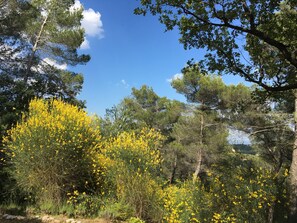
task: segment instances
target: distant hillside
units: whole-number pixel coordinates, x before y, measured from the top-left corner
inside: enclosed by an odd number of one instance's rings
[[[241,144],[233,144],[233,149],[234,147],[235,151],[243,154],[250,154],[254,155],[256,154],[254,150],[252,149],[251,145]]]

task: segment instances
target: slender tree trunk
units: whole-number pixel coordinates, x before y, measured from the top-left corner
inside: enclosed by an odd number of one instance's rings
[[[290,169],[290,210],[289,223],[296,223],[297,221],[297,90],[295,90],[295,111],[294,115],[295,127],[295,138],[293,150],[292,161]]]
[[[200,139],[199,144],[197,152],[197,163],[195,171],[193,177],[193,182],[195,182],[198,177],[201,170],[202,159],[202,155],[203,139],[204,123],[204,117],[202,113],[200,117],[201,118],[200,121],[200,137],[199,135]]]
[[[42,35],[44,31],[44,28],[47,22],[49,15],[49,11],[48,13],[44,19],[43,23],[41,25],[40,29],[33,46],[32,51],[32,52],[29,58],[25,75],[24,80],[26,84],[28,80],[28,76],[32,66],[34,57],[36,52],[38,48],[38,45],[40,41]]]
[[[169,183],[172,184],[174,183],[175,175],[177,167],[177,154],[174,159],[173,168],[171,174]]]
[[[198,177],[201,170],[202,158],[202,152],[201,148],[198,148],[197,157],[197,163],[193,178],[194,183]]]
[[[283,157],[284,155],[282,151],[280,151],[280,154],[279,159],[276,158],[277,161],[278,159],[278,163],[275,167],[274,169],[274,173],[277,177],[276,181],[279,181],[279,177],[283,162]],[[269,223],[273,223],[274,217],[274,213],[276,202],[277,201],[273,201],[272,203],[271,201],[271,205],[268,209],[268,218],[267,222]],[[279,184],[280,182],[276,182],[276,184]],[[280,183],[284,183],[284,181],[283,181]]]
[[[273,223],[274,212],[275,202],[273,202],[269,208],[268,211],[268,219],[267,223]]]

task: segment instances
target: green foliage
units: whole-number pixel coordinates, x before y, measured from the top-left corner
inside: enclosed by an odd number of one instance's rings
[[[115,136],[119,133],[125,131],[135,130],[137,128],[136,124],[132,118],[133,116],[130,112],[126,107],[123,102],[109,109],[106,109],[106,113],[104,118],[101,119],[99,124],[101,129],[102,135],[103,136],[109,138],[107,137]]]
[[[83,79],[82,75],[67,70],[63,70],[52,65],[56,63],[60,65],[64,64],[71,65],[83,64],[89,61],[90,57],[87,55],[79,55],[77,51],[84,39],[84,31],[80,26],[80,22],[82,18],[82,9],[75,10],[71,8],[75,1],[69,0],[61,2],[53,1],[34,1],[8,0],[2,2],[0,19],[1,23],[0,31],[1,33],[0,44],[1,48],[0,53],[2,62],[0,64],[0,134],[3,136],[5,130],[9,129],[13,125],[19,120],[21,112],[27,111],[30,100],[36,97],[40,98],[45,97],[56,97],[77,105],[83,106],[83,102],[75,98],[80,91],[83,83]]]
[[[26,210],[25,211],[24,207],[19,205],[19,204],[12,203],[8,202],[10,203],[2,204],[0,206],[0,215],[6,214],[15,215],[24,215]]]
[[[174,140],[168,147],[168,153],[175,158],[170,161],[173,165],[170,182],[174,182],[174,175],[179,173],[183,180],[189,177],[189,171],[194,174],[194,178],[200,176],[218,157],[223,155],[228,150],[228,144],[227,139],[228,133],[227,124],[235,120],[236,114],[242,113],[243,108],[251,101],[251,94],[249,89],[243,85],[231,86],[225,85],[221,78],[217,76],[202,74],[196,65],[193,67],[187,67],[183,69],[183,76],[172,81],[172,85],[177,91],[185,96],[189,102],[198,104],[189,108],[174,126],[171,136]],[[233,100],[235,93],[237,99]]]
[[[229,117],[232,113],[236,113],[245,111],[252,102],[255,103],[252,99],[252,89],[242,84],[234,85],[226,85],[223,81],[221,77],[213,75],[202,73],[196,64],[192,67],[185,67],[182,71],[183,77],[173,80],[171,84],[174,89],[179,93],[183,94],[189,102],[199,104],[201,110],[219,110]],[[234,118],[234,115],[231,117]]]
[[[293,119],[292,115],[276,111],[272,111],[265,114],[259,114],[251,120],[252,130],[251,141],[255,151],[263,158],[266,162],[271,164],[277,173],[282,167],[289,168],[292,157],[292,153],[294,141],[294,131],[290,127],[291,123],[293,123]]]
[[[256,222],[260,222],[268,218],[269,209],[274,207],[278,202],[277,207],[283,201],[282,205],[287,205],[285,200],[284,202],[282,197],[286,197],[286,191],[284,185],[282,185],[282,192],[279,193],[277,186],[278,185],[275,181],[275,176],[272,171],[260,169],[254,170],[252,167],[251,170],[240,168],[238,173],[232,172],[233,177],[230,175],[225,175],[221,176],[213,175],[212,184],[210,189],[212,197],[212,210],[221,216],[223,216],[227,213],[232,214],[236,218],[238,222],[247,221],[251,220]],[[287,216],[283,216],[284,220]]]
[[[163,218],[164,222],[246,222],[268,222],[268,216],[271,210],[275,210],[274,217],[275,222],[285,222],[287,218],[287,213],[286,208],[288,204],[286,188],[283,181],[288,175],[287,169],[282,172],[282,183],[277,181],[276,175],[268,169],[264,168],[255,169],[242,165],[235,169],[229,165],[230,172],[225,170],[220,174],[213,172],[208,172],[207,184],[198,181],[194,183],[192,182],[185,182],[179,185],[174,185],[170,186],[164,190],[164,213]]]
[[[174,141],[166,145],[163,154],[165,166],[165,171],[169,174],[171,183],[177,180],[185,180],[193,177],[195,170],[199,171],[195,174],[202,176],[205,171],[209,168],[211,164],[216,162],[216,159],[221,159],[228,150],[228,144],[227,140],[228,132],[225,125],[220,121],[216,113],[211,111],[207,112],[203,112],[195,107],[193,109],[188,111],[187,115],[182,116],[174,126],[171,136],[174,140]]]
[[[128,218],[128,223],[144,223],[146,222],[138,218],[132,217],[129,219]]]
[[[172,81],[171,85],[177,92],[182,94],[186,97],[189,102],[200,103],[205,106],[212,108],[218,108],[220,102],[221,96],[226,87],[226,86],[220,77],[213,76],[209,75],[204,75],[200,73],[200,71],[194,68],[187,68],[183,70],[183,74],[182,78],[176,79]]]
[[[159,97],[153,90],[145,85],[138,89],[132,88],[132,98],[125,98],[124,102],[133,115],[134,119],[137,120],[145,126],[150,128],[154,128],[160,130],[163,134],[168,135],[168,134],[172,128],[172,124],[177,121],[183,108],[183,104],[177,101],[172,101],[164,97]]]
[[[295,53],[296,47],[296,23],[292,22],[297,20],[296,5],[296,1],[286,1],[276,0],[268,2],[264,0],[243,2],[239,0],[231,1],[214,1],[210,0],[202,1],[192,1],[184,0],[178,1],[164,0],[155,0],[153,1],[141,1],[142,6],[135,10],[135,14],[145,14],[150,11],[153,15],[158,15],[161,23],[165,25],[167,30],[171,30],[177,27],[181,36],[180,41],[187,49],[192,48],[205,49],[209,52],[205,56],[205,60],[201,61],[200,65],[206,73],[211,72],[216,72],[220,74],[229,74],[240,75],[248,81],[255,83],[266,90],[279,91],[293,89],[297,88],[296,77],[297,62]]]
[[[209,0],[201,1],[183,0],[179,1],[163,0],[155,0],[151,1],[141,1],[142,7],[135,9],[135,13],[144,15],[149,12],[154,15],[158,15],[160,22],[164,24],[167,30],[173,30],[176,26],[179,30],[181,36],[180,41],[186,49],[194,48],[199,49],[205,49],[207,52],[205,59],[199,62],[201,73],[230,74],[242,76],[247,81],[257,84],[260,88],[255,92],[260,94],[260,98],[264,96],[275,98],[279,101],[283,98],[285,99],[280,104],[283,109],[292,111],[295,104],[295,123],[297,120],[296,104],[297,94],[297,70],[296,39],[297,1],[278,0],[270,1],[263,0],[255,1],[243,1],[239,0],[229,1],[217,1]],[[297,143],[296,133],[293,147],[294,153],[292,157],[290,177],[291,206],[290,204],[291,213],[290,222],[296,222],[297,218],[297,196],[296,161],[297,157],[295,152]],[[261,92],[264,91],[274,92],[272,95]],[[289,101],[292,105],[288,106]],[[293,101],[295,97],[295,103]]]
[[[113,180],[115,197],[121,202],[128,205],[132,211],[132,216],[136,216],[142,219],[148,220],[151,222],[158,222],[161,218],[160,202],[161,198],[160,192],[161,192],[158,182],[158,176],[162,160],[158,148],[161,146],[163,138],[160,133],[152,129],[142,129],[140,133],[130,132],[124,132],[113,138],[108,141],[105,146],[105,155],[110,158],[109,165],[110,165],[107,170],[107,176]]]
[[[172,81],[173,87],[196,106],[186,106],[182,103],[158,96],[151,88],[144,85],[139,89],[133,88],[131,97],[127,97],[119,105],[108,110],[105,118],[89,117],[81,110],[60,100],[83,107],[82,103],[75,98],[81,89],[83,79],[81,75],[56,68],[51,63],[76,65],[86,63],[90,57],[86,55],[79,55],[77,51],[83,40],[84,33],[80,26],[82,9],[73,10],[73,0],[59,1],[34,0],[30,1],[7,0],[0,3],[0,47],[0,59],[6,62],[0,63],[0,135],[21,117],[21,121],[9,131],[0,152],[0,165],[1,188],[18,185],[10,195],[1,195],[4,199],[19,197],[18,203],[37,202],[38,210],[53,214],[65,213],[71,216],[93,217],[98,215],[114,220],[125,220],[129,222],[166,222],[170,223],[197,222],[273,222],[286,222],[288,215],[288,198],[286,186],[293,134],[290,128],[292,117],[284,112],[292,112],[294,93],[292,89],[285,94],[267,94],[260,89],[248,88],[241,84],[226,86],[220,77],[206,73],[222,74],[229,73],[241,76],[267,90],[279,91],[296,88],[296,1],[202,1],[170,0],[140,1],[144,8],[135,10],[140,14],[150,10],[154,15],[158,14],[168,30],[178,26],[185,48],[204,48],[209,51],[203,62],[183,68],[183,77]],[[227,141],[228,129],[231,125],[237,129],[243,129],[251,134],[255,154],[243,154],[232,150]],[[45,101],[35,99],[28,105],[33,97],[57,97],[62,99]],[[164,175],[170,178],[169,184],[163,179]],[[2,170],[8,167],[11,175]],[[103,139],[99,130],[99,125],[102,131]]]
[[[180,186],[169,186],[169,187],[165,189],[164,194],[165,192],[164,201],[164,212],[163,221],[169,223],[174,222],[178,223],[187,222],[200,222],[198,221],[200,220],[196,219],[197,212],[193,209],[194,207],[193,198],[192,194],[194,188],[191,183],[188,184],[186,183]],[[201,206],[197,203],[196,202],[197,207],[200,206],[199,210],[204,208]]]
[[[107,110],[106,116],[102,123],[103,135],[109,136],[110,135],[115,136],[117,133],[117,131],[122,131],[139,130],[145,127],[150,128],[154,128],[161,131],[162,134],[168,136],[172,129],[173,125],[178,119],[183,111],[184,107],[183,103],[179,102],[175,100],[170,100],[165,97],[159,97],[153,90],[153,89],[145,85],[143,85],[140,89],[132,88],[132,93],[131,97],[124,98],[124,99],[119,105]],[[104,134],[104,130],[108,132]]]
[[[145,220],[149,222],[159,222],[162,218],[162,207],[161,209],[162,199],[161,201],[162,192],[160,186],[154,178],[146,174],[133,173],[133,176],[129,172],[125,172],[121,171],[121,177],[117,178],[118,182],[117,196],[132,208],[133,212],[133,216],[135,216]]]
[[[91,217],[98,216],[99,212],[103,207],[104,205],[102,197],[102,195],[95,194],[91,195],[86,194],[85,192],[81,193],[80,193],[76,190],[72,193],[67,193],[68,198],[67,200],[67,204],[63,206],[67,207],[66,208],[66,211],[65,211],[67,215],[75,217],[82,217],[80,216],[87,217]],[[63,210],[60,211],[63,213]]]
[[[1,1],[0,10],[0,18],[1,24],[0,22],[1,41],[3,41],[5,36],[19,37],[20,32],[31,18],[31,16],[34,16],[35,11],[34,13],[32,6],[27,1],[11,0],[7,0],[5,1]],[[1,52],[3,52],[2,50],[6,50],[5,49],[1,49]],[[18,19],[21,18],[23,19]]]
[[[172,136],[175,140],[170,145],[172,157],[160,151],[165,139],[157,130],[147,128],[137,131],[123,132],[114,137],[101,139],[98,127],[98,119],[87,117],[86,113],[74,106],[53,100],[48,101],[34,100],[30,103],[29,112],[16,127],[9,131],[9,135],[5,140],[6,149],[9,161],[12,165],[12,175],[18,184],[27,194],[26,198],[40,202],[37,209],[47,213],[54,214],[62,213],[76,217],[82,216],[89,217],[99,216],[115,220],[126,220],[134,222],[165,222],[169,223],[198,222],[242,222],[246,221],[265,222],[272,215],[275,222],[285,222],[288,216],[287,209],[288,205],[287,192],[285,184],[289,171],[282,166],[277,172],[269,162],[264,163],[260,156],[239,154],[228,150],[226,127],[218,121],[218,115],[215,110],[194,110],[180,118],[173,128]],[[161,169],[162,161],[171,162],[173,156],[178,157],[177,181],[168,185],[159,177],[163,174]],[[197,148],[201,148],[203,152],[203,161],[201,167],[200,178],[191,179],[191,175],[196,169],[198,160],[194,160]],[[183,173],[189,177],[181,177]],[[272,138],[268,133],[267,137]]]
[[[107,219],[114,220],[124,220],[128,219],[133,215],[133,211],[130,206],[122,201],[118,201],[112,200],[112,201],[106,204],[105,203],[104,209],[99,212],[99,216]]]
[[[7,161],[11,166],[11,173],[18,186],[38,201],[42,202],[46,201],[59,203],[66,195],[66,193],[75,189],[86,192],[98,189],[101,183],[101,179],[99,174],[95,175],[92,168],[95,161],[92,156],[98,146],[100,139],[100,135],[99,131],[91,126],[92,120],[87,116],[85,112],[74,106],[66,104],[61,101],[55,100],[51,100],[47,102],[42,100],[33,100],[30,104],[28,116],[23,115],[22,121],[8,132],[8,136],[4,140],[6,153],[8,157]]]

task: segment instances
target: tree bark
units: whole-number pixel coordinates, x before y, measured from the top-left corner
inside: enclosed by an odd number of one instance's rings
[[[268,211],[268,221],[266,222],[270,223],[273,223],[274,212],[275,202],[273,202],[269,208]]]
[[[290,179],[289,183],[290,191],[290,208],[289,223],[296,223],[297,221],[297,90],[295,90],[295,111],[294,115],[295,129],[295,138],[293,150],[292,161],[290,169]]]
[[[44,28],[48,20],[49,14],[51,12],[48,12],[48,13],[44,19],[37,36],[35,42],[33,46],[31,56],[30,54],[29,60],[27,65],[26,74],[24,78],[25,82],[26,84],[28,80],[28,75],[31,70],[32,65],[35,54],[38,48],[38,44],[39,44],[41,38],[44,31]]]
[[[174,161],[172,170],[171,175],[169,181],[170,184],[173,184],[175,179],[175,175],[177,167],[177,156],[176,154]]]
[[[197,163],[193,178],[194,183],[197,179],[201,170],[202,156],[202,152],[201,148],[198,148],[197,155]]]
[[[200,117],[201,118],[200,121],[200,137],[199,135],[200,139],[197,153],[197,163],[195,171],[193,177],[193,181],[194,183],[197,179],[201,170],[202,159],[202,155],[203,139],[204,123],[204,117],[202,113]]]

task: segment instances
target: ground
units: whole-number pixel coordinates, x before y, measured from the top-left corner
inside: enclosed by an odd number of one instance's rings
[[[73,221],[70,219],[64,216],[44,216],[36,218],[37,217],[27,217],[24,219],[4,219],[1,215],[0,220],[0,222],[3,223],[63,223],[67,222],[72,223],[111,223],[111,221],[104,219],[97,219],[99,218],[93,219],[73,219]]]

